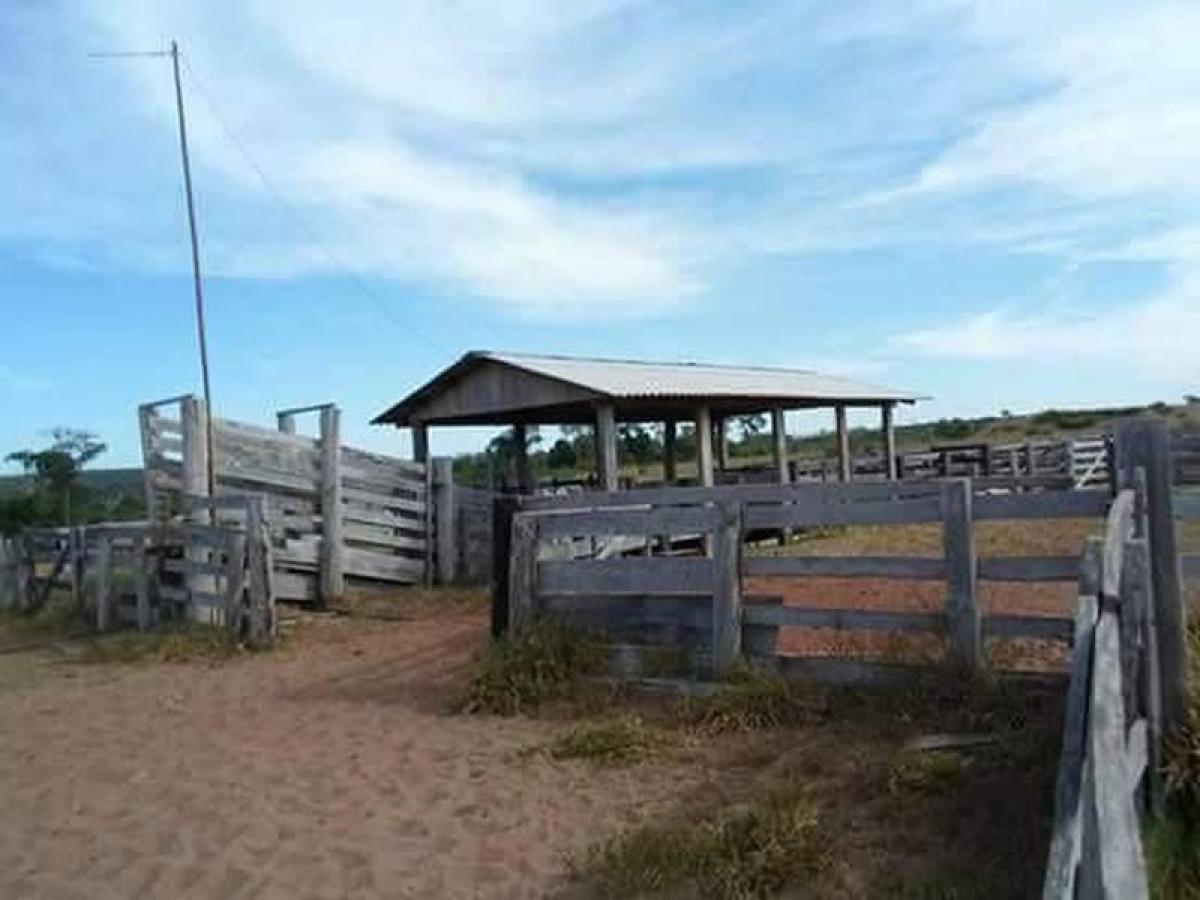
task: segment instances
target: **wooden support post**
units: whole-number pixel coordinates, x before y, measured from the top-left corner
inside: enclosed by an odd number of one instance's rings
[[[225,625],[235,639],[240,639],[245,636],[247,625],[247,614],[244,596],[246,587],[247,565],[247,556],[249,541],[249,534],[234,533],[231,538],[226,566],[224,603],[225,609]],[[247,529],[249,532],[249,515],[247,521]]]
[[[247,507],[247,560],[249,593],[248,626],[248,638],[253,645],[266,646],[273,642],[277,626],[275,614],[272,578],[272,557],[265,505],[261,498],[252,498]]]
[[[977,594],[977,562],[973,535],[971,483],[969,479],[955,479],[942,484],[941,497],[947,582],[946,613],[954,655],[960,664],[972,671],[980,669],[983,664],[983,648],[980,611]]]
[[[718,469],[723,472],[729,471],[730,465],[727,420],[725,416],[717,416],[713,418],[714,426],[714,435],[716,454],[716,464]]]
[[[607,402],[600,402],[595,405],[595,438],[598,476],[601,490],[611,492],[619,489],[618,475],[619,473],[618,460],[617,432],[614,405]]]
[[[728,675],[741,655],[741,614],[740,561],[742,532],[740,503],[722,503],[718,505],[719,515],[712,542],[712,552],[715,582],[713,597],[713,649],[712,654],[714,677],[722,677]]]
[[[428,427],[425,423],[414,422],[411,426],[411,432],[413,456],[413,461],[424,464],[428,462],[429,452],[429,446]]]
[[[15,607],[15,581],[16,567],[10,539],[0,536],[0,610],[7,610]]]
[[[96,576],[94,581],[96,616],[96,626],[98,631],[105,631],[110,627],[111,621],[112,597],[112,538],[103,534],[98,541]]]
[[[900,476],[898,461],[894,420],[895,403],[888,402],[881,405],[881,425],[883,436],[883,449],[885,460],[885,476],[890,481],[896,481]]]
[[[847,421],[846,406],[838,404],[835,408],[835,419],[839,478],[841,482],[849,482],[853,477],[851,451]]]
[[[149,538],[146,533],[134,539],[134,551],[133,558],[136,604],[136,622],[138,630],[147,630],[150,626],[150,603]]]
[[[790,473],[788,461],[787,438],[785,412],[781,406],[776,406],[771,409],[771,423],[773,442],[773,462],[776,469],[777,483],[786,484],[790,482]]]
[[[1172,476],[1168,430],[1164,421],[1140,419],[1121,423],[1114,435],[1115,481],[1121,488],[1134,486],[1136,469],[1145,469],[1146,509],[1155,627],[1159,660],[1162,703],[1162,728],[1166,732],[1186,721],[1188,698],[1187,622],[1182,590],[1182,579],[1173,511]]]
[[[1038,474],[1038,466],[1036,456],[1036,448],[1034,442],[1030,441],[1025,444],[1026,468],[1026,475],[1033,476]]]
[[[208,462],[207,425],[208,411],[203,400],[189,395],[181,399],[182,465],[182,490],[186,498],[205,498],[209,495],[207,474]],[[211,591],[215,588],[213,576],[191,571],[185,578],[189,591]],[[201,564],[208,562],[210,553],[205,546],[197,542],[188,542],[184,557],[191,562]],[[211,513],[206,504],[194,504],[188,517],[195,524],[210,524]],[[189,603],[187,611],[189,618],[196,612],[196,607]]]
[[[70,585],[72,601],[77,608],[83,598],[83,577],[86,554],[86,547],[85,526],[70,528],[69,536],[70,570]]]
[[[695,413],[695,435],[697,455],[697,483],[703,487],[710,487],[714,486],[713,449],[712,443],[713,433],[711,412],[708,406],[698,406]]]
[[[675,483],[677,479],[677,423],[673,420],[669,420],[664,423],[663,442],[664,453],[663,464],[664,482],[669,485]]]
[[[143,462],[143,479],[147,521],[156,522],[160,516],[157,507],[157,491],[153,483],[160,456],[154,447],[154,408],[143,404],[138,411],[140,437]]]
[[[508,629],[510,616],[509,587],[509,575],[511,567],[511,541],[514,516],[521,506],[519,498],[507,495],[498,495],[493,498],[492,521],[492,563],[491,592],[491,632],[493,639],[499,639]]]
[[[433,460],[433,495],[431,499],[434,505],[434,534],[436,549],[436,572],[438,585],[450,585],[456,580],[458,571],[458,559],[456,539],[456,522],[457,516],[453,470],[453,458],[440,457]]]
[[[296,417],[294,413],[288,412],[277,413],[277,430],[282,433],[291,434],[296,434]]]
[[[341,449],[340,438],[340,410],[333,404],[320,409],[321,508],[322,530],[319,581],[320,604],[326,608],[345,593],[342,494],[340,462]]]
[[[523,423],[516,423],[513,427],[513,441],[518,487],[519,492],[524,495],[533,495],[536,491],[536,482],[528,450],[529,437],[527,424]]]
[[[536,581],[537,567],[538,521],[537,516],[526,513],[518,513],[512,519],[511,556],[508,597],[509,609],[509,619],[508,628],[510,633],[518,634],[532,624],[536,616]]]

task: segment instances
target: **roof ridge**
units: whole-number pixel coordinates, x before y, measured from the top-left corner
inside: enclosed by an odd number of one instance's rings
[[[692,360],[639,360],[611,357],[579,356],[563,354],[542,354],[517,351],[473,350],[468,355],[495,359],[512,358],[626,365],[679,367],[792,373],[814,375],[852,380],[841,375],[824,373],[814,369],[774,366],[703,362]]]

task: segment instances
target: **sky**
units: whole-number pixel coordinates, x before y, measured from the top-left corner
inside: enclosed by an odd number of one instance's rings
[[[136,404],[199,389],[189,254],[169,59],[91,57],[180,43],[205,283],[215,408],[222,416],[270,425],[276,408],[334,400],[342,406],[345,440],[386,452],[407,452],[407,437],[367,421],[471,348],[811,368],[912,390],[934,398],[899,414],[899,422],[1057,407],[1175,401],[1200,387],[1200,3],[1090,0],[848,0],[844,2],[635,2],[299,0],[6,0],[0,8],[0,451],[42,445],[55,425],[94,430],[111,446],[99,465],[139,465]],[[472,450],[488,436],[477,430],[434,429],[433,452]],[[809,412],[788,422],[797,431],[827,427],[832,414]]]

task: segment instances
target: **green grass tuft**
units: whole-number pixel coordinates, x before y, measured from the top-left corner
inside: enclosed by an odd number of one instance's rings
[[[606,721],[578,725],[557,739],[550,747],[550,755],[557,759],[582,759],[601,764],[625,764],[646,758],[665,745],[668,741],[664,735],[648,727],[638,715],[622,715]]]
[[[911,792],[929,794],[942,794],[954,791],[963,786],[969,773],[970,759],[954,751],[911,751],[898,754],[888,767],[887,780],[889,792],[896,796]]]
[[[685,721],[702,730],[717,732],[732,732],[779,728],[822,720],[828,713],[826,693],[813,685],[786,679],[777,673],[761,668],[745,667],[734,672],[729,680],[708,697],[689,699],[684,706],[683,715]]]
[[[507,635],[489,646],[478,662],[460,706],[463,712],[513,715],[534,711],[543,703],[559,700],[578,700],[586,695],[589,678],[607,672],[608,656],[604,648],[558,620],[546,617],[518,635]]]
[[[574,868],[576,875],[592,884],[603,897],[651,896],[664,894],[733,900],[774,897],[787,886],[809,881],[831,867],[833,845],[820,823],[816,806],[791,784],[748,803],[725,809],[698,821],[644,826],[591,848],[585,860]]]
[[[85,643],[81,662],[95,664],[155,662],[172,663],[219,662],[245,652],[245,648],[234,639],[226,629],[210,625],[190,624],[175,627],[139,632],[121,632],[98,636]]]

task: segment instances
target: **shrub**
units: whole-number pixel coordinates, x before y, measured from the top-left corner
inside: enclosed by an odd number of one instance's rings
[[[970,762],[958,753],[947,751],[918,752],[902,753],[894,759],[888,768],[887,779],[889,792],[895,795],[911,792],[933,794],[947,793],[957,789],[965,782]]]
[[[463,712],[514,715],[533,710],[546,701],[579,698],[588,677],[603,674],[607,669],[608,658],[604,648],[557,619],[544,618],[519,634],[505,636],[489,646],[478,662],[460,706]]]
[[[97,636],[85,645],[81,661],[88,663],[131,663],[152,661],[169,663],[216,662],[228,659],[244,651],[244,647],[224,628],[209,625],[189,624],[169,628],[140,632],[122,632]]]
[[[729,680],[708,697],[688,699],[684,709],[685,720],[702,729],[717,732],[743,731],[778,728],[824,718],[828,711],[827,697],[813,686],[787,679],[777,673],[761,668],[744,667],[735,671]]]
[[[602,895],[619,898],[669,892],[673,895],[718,898],[772,898],[789,885],[807,881],[827,870],[831,862],[831,843],[820,823],[816,807],[793,785],[776,790],[748,804],[737,805],[697,821],[644,826],[592,848],[583,864],[575,869],[578,876],[591,879]]]
[[[583,724],[573,728],[554,742],[550,749],[551,755],[557,759],[578,758],[598,763],[619,764],[643,759],[665,743],[665,738],[645,725],[641,718],[635,715],[623,715],[607,721]]]

